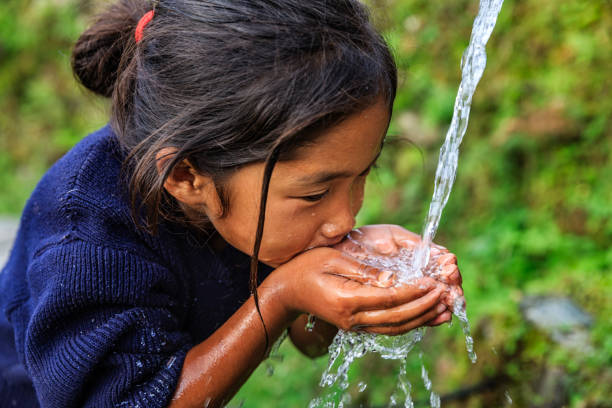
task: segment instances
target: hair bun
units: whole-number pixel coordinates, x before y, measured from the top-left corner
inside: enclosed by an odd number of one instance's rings
[[[90,90],[105,97],[110,97],[113,91],[124,52],[129,49],[133,50],[135,42],[134,37],[134,31],[141,16],[151,8],[149,4],[142,0],[120,0],[96,17],[94,23],[81,34],[74,47],[71,61],[73,72],[81,83]]]

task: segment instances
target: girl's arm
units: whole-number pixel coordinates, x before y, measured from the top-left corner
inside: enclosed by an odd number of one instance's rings
[[[252,295],[226,322],[207,339],[194,347],[187,353],[173,399],[169,407],[173,408],[186,407],[219,407],[225,405],[266,356],[264,330]],[[297,315],[284,309],[278,301],[278,296],[283,287],[268,284],[264,281],[258,290],[260,311],[264,319],[269,337],[270,345],[275,341]]]
[[[389,288],[381,288],[362,284],[369,280],[368,274],[378,274],[377,269],[365,268],[354,259],[330,248],[319,248],[307,252],[276,269],[259,287],[259,305],[268,332],[271,345],[290,324],[302,313],[311,313],[336,326],[348,330],[357,328],[371,332],[391,335],[404,333],[428,322],[445,312],[446,308],[438,302],[445,288],[431,279],[423,279],[418,285]],[[218,407],[227,402],[265,357],[265,336],[252,296],[232,317],[207,339],[194,347],[187,353],[172,403],[169,407]]]

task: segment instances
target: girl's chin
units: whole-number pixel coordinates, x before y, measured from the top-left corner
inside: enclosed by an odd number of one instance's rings
[[[285,259],[272,259],[274,260],[259,259],[260,262],[268,266],[273,268],[277,268],[286,263],[290,261],[293,257]]]
[[[290,261],[297,256],[311,248],[307,248],[300,250],[287,252],[291,255],[278,256],[274,257],[259,257],[259,261],[266,265],[271,267],[276,268]]]

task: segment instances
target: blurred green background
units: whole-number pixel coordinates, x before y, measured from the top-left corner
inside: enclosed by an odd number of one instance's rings
[[[459,325],[430,329],[423,344],[423,357],[432,377],[434,390],[443,396],[443,407],[499,407],[509,405],[508,396],[517,407],[612,407],[612,309],[610,299],[612,259],[612,43],[612,1],[506,0],[487,49],[489,62],[474,98],[469,127],[461,151],[457,180],[436,239],[458,255],[479,362],[470,364]],[[85,92],[73,79],[69,65],[71,46],[95,11],[109,2],[97,0],[5,0],[0,8],[0,216],[18,216],[28,196],[43,172],[82,137],[106,123],[108,103]],[[374,18],[395,51],[402,78],[389,140],[380,161],[380,168],[371,175],[359,223],[397,223],[419,232],[430,200],[438,151],[450,120],[459,76],[459,60],[468,40],[478,4],[476,0],[370,0]],[[313,361],[299,355],[286,343],[269,363],[261,365],[229,406],[260,407],[305,407],[312,397],[322,393],[317,384],[326,362],[326,357]],[[546,332],[525,321],[519,306],[525,297],[535,295],[566,296],[594,318],[585,344],[577,349],[560,345]],[[369,384],[363,393],[351,386],[352,406],[386,406],[395,385],[398,365],[367,356],[351,372],[354,384],[363,379]],[[408,364],[417,406],[427,406],[417,352]]]

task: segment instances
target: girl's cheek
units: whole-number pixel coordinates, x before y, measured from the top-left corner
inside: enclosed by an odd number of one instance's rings
[[[274,247],[275,257],[282,258],[290,258],[299,253],[305,251],[314,240],[318,226],[318,213],[313,210],[309,209],[306,211],[294,213],[291,218],[285,220],[280,228],[276,230]]]
[[[353,188],[352,196],[352,208],[355,215],[358,213],[362,206],[364,199],[365,181],[365,177],[357,179]]]

